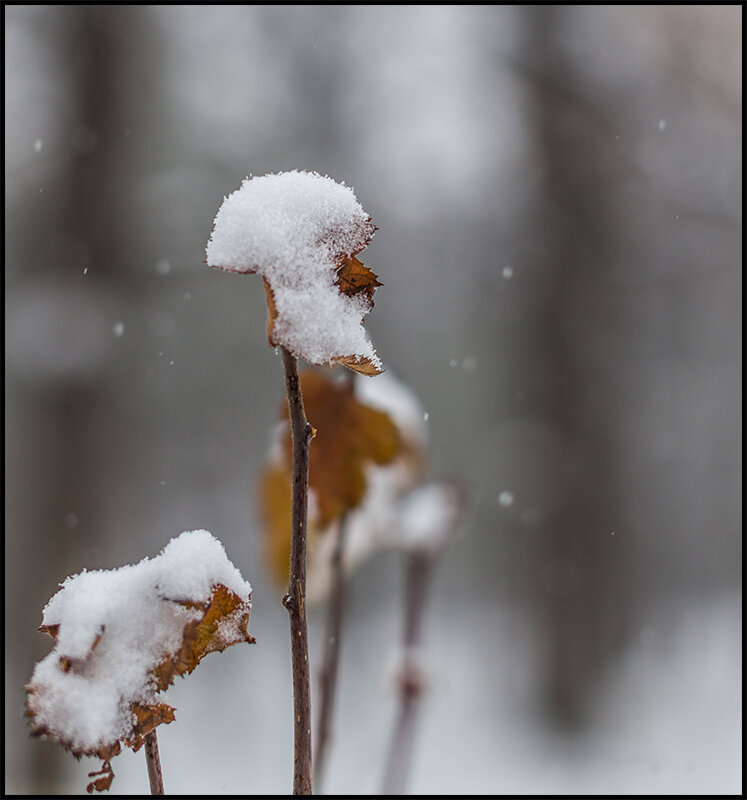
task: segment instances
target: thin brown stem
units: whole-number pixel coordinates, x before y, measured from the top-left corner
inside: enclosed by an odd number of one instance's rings
[[[410,768],[417,714],[423,689],[423,679],[416,659],[422,636],[422,628],[427,592],[435,561],[433,552],[417,550],[408,555],[405,573],[405,589],[402,663],[399,676],[399,707],[388,754],[382,794],[389,795],[400,795],[404,793]]]
[[[343,557],[345,543],[346,517],[342,516],[337,527],[335,543],[331,558],[332,586],[326,620],[323,659],[319,674],[320,704],[317,722],[314,769],[315,781],[318,791],[323,775],[329,748],[337,685],[337,679],[341,648],[341,639],[347,587],[344,570]]]
[[[152,795],[165,795],[156,730],[154,729],[146,735],[144,747],[151,791]]]
[[[308,632],[305,612],[307,536],[308,488],[309,446],[314,431],[306,418],[295,357],[283,347],[280,347],[284,367],[293,447],[292,507],[292,526],[289,587],[283,603],[288,610],[290,619],[294,714],[294,765],[293,794],[312,794],[312,773],[311,698]]]

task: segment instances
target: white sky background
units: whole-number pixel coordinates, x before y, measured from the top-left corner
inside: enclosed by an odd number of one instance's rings
[[[133,88],[119,96],[118,170],[111,176],[123,230],[133,243],[122,280],[127,290],[96,280],[97,265],[84,244],[50,231],[71,156],[98,146],[75,112],[68,56],[62,44],[66,7],[6,7],[6,355],[9,511],[6,540],[6,792],[26,792],[34,742],[27,741],[20,688],[31,676],[28,652],[46,653],[43,636],[14,628],[12,608],[41,609],[55,586],[16,583],[39,555],[18,497],[39,501],[48,417],[36,413],[48,389],[93,374],[106,399],[97,425],[113,432],[101,448],[103,529],[74,567],[113,567],[153,555],[182,530],[205,527],[218,537],[254,590],[251,631],[258,643],[211,656],[168,694],[178,719],[159,733],[167,792],[285,792],[290,785],[290,673],[286,611],[262,570],[251,488],[275,422],[282,384],[280,364],[266,344],[262,279],[220,274],[201,263],[216,209],[246,175],[301,167],[347,182],[380,229],[362,260],[383,279],[365,325],[385,366],[410,382],[428,412],[434,475],[466,475],[474,492],[473,517],[438,572],[426,637],[435,683],[424,710],[411,787],[415,792],[584,793],[732,793],[740,791],[742,721],[738,519],[741,508],[739,348],[741,280],[738,263],[741,182],[730,155],[740,143],[738,26],[723,11],[589,10],[562,34],[585,89],[609,124],[608,143],[621,171],[621,222],[636,245],[619,253],[614,288],[629,326],[627,339],[612,339],[609,307],[590,308],[583,290],[564,312],[576,348],[616,392],[588,397],[590,419],[616,402],[621,423],[607,433],[619,449],[628,526],[614,531],[634,552],[630,644],[605,677],[592,728],[573,743],[548,733],[541,722],[535,680],[543,660],[535,623],[514,589],[526,574],[532,520],[564,499],[565,440],[548,421],[531,417],[516,398],[532,386],[511,383],[541,277],[527,267],[535,242],[527,213],[539,180],[524,80],[533,55],[522,48],[519,21],[510,8],[412,7],[311,8],[164,6],[144,10],[147,33],[128,66]],[[399,572],[394,558],[376,562],[360,575],[345,644],[337,740],[332,747],[328,791],[376,793],[395,703],[385,681],[399,627]],[[115,758],[113,794],[145,793],[148,785],[142,752]],[[94,764],[63,755],[64,791],[80,793]],[[334,84],[339,102],[298,85],[299,76]],[[44,535],[64,538],[78,509],[71,507]],[[668,75],[689,74],[691,53],[699,80],[676,85]],[[592,326],[572,328],[587,313]]]

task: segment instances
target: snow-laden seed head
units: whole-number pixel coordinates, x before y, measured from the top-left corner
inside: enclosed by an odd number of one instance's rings
[[[373,307],[373,294],[379,283],[377,277],[355,257],[370,241],[376,229],[349,187],[312,172],[292,171],[244,179],[240,188],[225,198],[217,214],[206,252],[208,266],[236,272],[261,274],[265,282],[269,310],[268,335],[272,345],[282,345],[295,355],[315,364],[341,363],[364,374],[379,374],[381,363],[362,325],[363,318]]]

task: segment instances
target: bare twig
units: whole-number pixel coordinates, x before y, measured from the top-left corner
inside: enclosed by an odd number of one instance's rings
[[[152,795],[165,795],[158,745],[156,730],[155,729],[146,735],[144,748],[151,790]]]
[[[290,618],[294,711],[294,767],[293,794],[312,794],[311,696],[308,633],[305,611],[307,532],[309,443],[313,435],[313,429],[306,418],[299,380],[296,358],[285,348],[281,347],[288,401],[293,447],[292,507],[292,528],[289,587],[283,603],[288,610]]]
[[[384,776],[383,795],[400,795],[404,793],[410,766],[418,707],[424,687],[420,666],[416,659],[421,644],[423,615],[426,605],[426,596],[436,559],[434,553],[426,549],[415,549],[407,555],[405,574],[405,595],[404,608],[403,651],[398,678],[399,707],[391,742]]]
[[[323,660],[319,674],[320,704],[317,722],[314,769],[315,783],[318,791],[324,771],[329,746],[337,683],[338,668],[340,657],[342,629],[347,588],[343,562],[343,556],[345,544],[346,516],[342,516],[337,526],[335,544],[331,557],[332,587],[327,613],[323,654]]]

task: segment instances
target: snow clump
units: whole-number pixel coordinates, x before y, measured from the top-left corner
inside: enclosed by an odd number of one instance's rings
[[[365,248],[374,234],[375,227],[349,187],[313,172],[291,171],[245,179],[239,188],[225,198],[214,220],[214,226],[206,251],[208,266],[240,273],[258,273],[264,278],[277,314],[270,332],[271,343],[282,346],[311,363],[320,365],[352,357],[381,371],[381,363],[362,325],[362,319],[371,309],[372,301],[365,293],[345,294],[335,283],[341,265]]]

